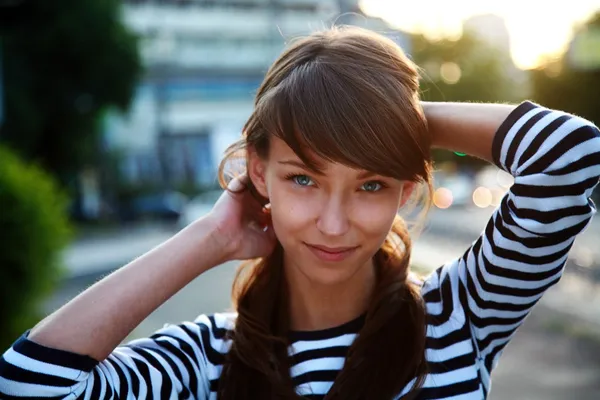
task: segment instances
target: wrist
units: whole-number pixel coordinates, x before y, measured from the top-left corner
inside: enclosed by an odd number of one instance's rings
[[[426,120],[429,133],[431,140],[431,144],[432,148],[437,148],[442,147],[443,143],[440,137],[439,129],[437,129],[438,125],[439,115],[439,108],[443,106],[443,103],[439,102],[429,102],[421,101],[421,106]]]
[[[199,266],[202,272],[211,268],[229,261],[232,253],[231,244],[226,238],[218,224],[213,221],[209,215],[195,221],[183,230],[181,233],[186,238],[183,240],[190,241],[192,252],[191,256],[197,260],[201,260]]]

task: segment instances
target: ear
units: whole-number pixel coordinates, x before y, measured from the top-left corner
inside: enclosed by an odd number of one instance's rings
[[[402,192],[400,201],[399,208],[403,207],[405,205],[412,195],[416,187],[416,183],[414,182],[408,181],[403,183]]]
[[[259,195],[265,199],[269,199],[266,181],[266,161],[260,158],[254,149],[249,148],[247,151],[247,160],[248,176],[258,195]]]

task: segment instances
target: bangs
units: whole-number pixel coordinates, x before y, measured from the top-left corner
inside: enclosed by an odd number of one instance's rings
[[[413,140],[412,146],[405,146],[406,138],[419,132],[413,132],[418,123],[417,111],[407,106],[407,99],[402,97],[402,90],[389,90],[393,83],[389,76],[379,76],[349,65],[336,65],[314,60],[297,67],[276,86],[265,93],[256,104],[255,115],[265,131],[283,140],[310,169],[319,172],[323,170],[325,162],[339,163],[350,167],[401,180],[419,181],[422,176],[423,152],[416,148]]]

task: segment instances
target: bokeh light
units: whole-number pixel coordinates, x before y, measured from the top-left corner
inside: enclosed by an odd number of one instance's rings
[[[491,205],[495,207],[500,205],[502,199],[506,193],[505,190],[498,188],[495,188],[491,189],[492,198]]]
[[[503,170],[499,169],[497,173],[497,177],[496,178],[498,185],[499,185],[504,188],[510,188],[514,183],[514,177],[510,174]]]
[[[473,196],[472,198],[474,203],[477,207],[484,208],[488,207],[492,205],[493,197],[491,190],[485,187],[479,187],[473,192]]]
[[[440,70],[440,75],[443,81],[448,84],[456,84],[460,80],[461,76],[461,70],[458,64],[451,62],[446,62],[441,65]]]
[[[443,209],[447,209],[452,205],[453,201],[453,195],[451,191],[447,188],[442,187],[435,190],[433,198],[434,205],[438,208]]]

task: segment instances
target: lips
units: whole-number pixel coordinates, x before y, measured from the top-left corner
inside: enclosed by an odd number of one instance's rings
[[[307,242],[307,245],[314,248],[325,252],[334,254],[337,253],[341,253],[353,250],[357,248],[357,246],[341,247],[331,247],[319,245],[309,244]]]
[[[338,262],[344,260],[354,253],[358,246],[344,247],[330,247],[321,245],[317,245],[305,243],[309,250],[318,258],[323,261],[328,262]]]

